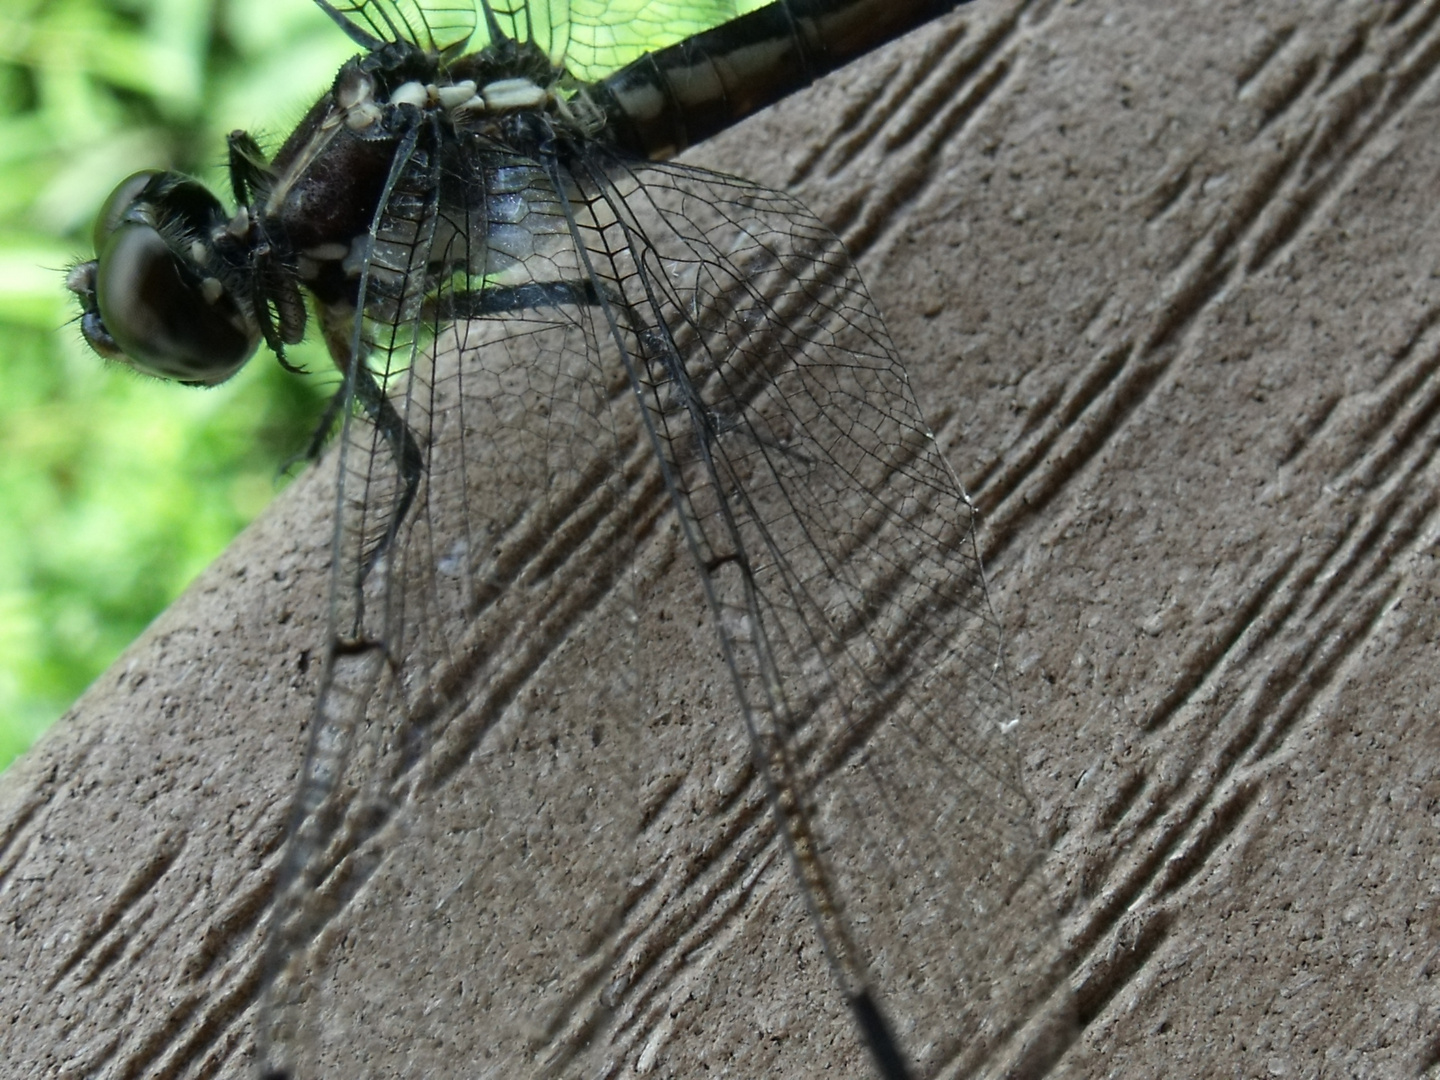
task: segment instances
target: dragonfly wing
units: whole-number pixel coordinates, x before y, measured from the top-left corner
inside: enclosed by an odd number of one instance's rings
[[[372,51],[386,42],[405,41],[435,55],[458,51],[469,41],[477,26],[476,0],[334,0],[316,0],[317,4],[340,25],[357,44]]]
[[[884,326],[840,242],[794,199],[746,182],[675,165],[634,166],[618,161],[588,171],[586,184],[613,223],[584,240],[603,294],[624,297],[611,307],[618,339],[712,612],[773,813],[836,975],[862,1015],[877,1002],[898,1035],[902,1053],[926,1075],[962,1062],[966,1073],[999,1052],[1049,994],[1053,921],[1019,773],[1014,711],[1001,659],[1001,631],[989,604],[973,537],[973,510],[923,420]]]
[[[652,451],[640,440],[629,386],[597,336],[595,305],[554,187],[537,162],[481,142],[446,149],[420,140],[402,153],[367,262],[364,335],[384,407],[365,402],[358,383],[341,442],[332,642],[290,843],[265,1004],[265,1068],[272,1077],[447,1075],[462,1061],[481,1075],[589,1075],[639,1031],[615,1006],[617,969],[637,966],[634,894],[647,891],[641,856],[643,774],[655,771],[634,734],[644,728],[639,686],[654,677],[637,664],[636,545],[667,507]],[[405,462],[411,446],[421,463],[413,494]]]
[[[755,6],[739,0],[573,0],[534,5],[525,0],[502,0],[492,5],[500,25],[512,39],[538,43],[557,65],[564,67],[574,76],[587,82],[603,78],[645,54],[727,22]]]
[[[489,13],[505,39],[537,44],[556,63],[578,78],[591,81],[609,74],[649,51],[669,45],[734,18],[748,7],[736,0],[616,0],[574,0],[535,5],[526,0],[492,0]],[[478,49],[490,39],[488,24],[480,18],[480,0],[315,0],[359,46],[373,50],[390,41],[407,41],[434,55],[456,55],[465,45]]]
[[[405,712],[387,707],[402,660],[403,592],[395,587],[396,531],[424,478],[426,455],[410,416],[403,418],[383,393],[388,371],[371,372],[369,356],[404,369],[423,336],[421,315],[429,256],[439,219],[434,147],[426,144],[427,129],[418,125],[400,139],[370,238],[370,251],[359,284],[362,305],[374,315],[366,320],[326,318],[326,336],[347,340],[352,362],[341,392],[344,419],[339,443],[335,541],[331,577],[331,616],[321,684],[306,760],[294,804],[269,944],[260,1044],[264,1077],[316,1076],[302,1064],[309,1031],[311,960],[317,944],[370,878],[393,839],[396,806],[416,753],[416,733]]]
[[[905,1056],[927,1073],[994,1054],[1048,988],[1032,963],[1053,939],[1018,773],[998,636],[971,539],[971,510],[924,424],[882,325],[838,241],[792,199],[739,181],[675,166],[631,166],[595,150],[543,159],[504,150],[478,136],[447,147],[416,137],[398,157],[367,265],[365,336],[381,397],[358,378],[341,448],[332,645],[296,816],[267,993],[272,1076],[408,1075],[586,1076],[718,1053],[747,1075],[790,1075],[798,1055],[846,1038],[869,1074],[840,994],[805,1001],[788,1037],[712,1025],[705,1004],[736,979],[757,1004],[787,991],[783,972],[815,946],[771,942],[766,924],[803,932],[805,907],[851,1003],[879,1002]],[[771,959],[758,963],[724,945],[748,919]]]

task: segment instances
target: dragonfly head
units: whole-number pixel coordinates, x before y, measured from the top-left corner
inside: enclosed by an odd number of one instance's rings
[[[96,259],[73,267],[66,284],[81,302],[81,333],[96,352],[150,375],[197,385],[215,385],[228,379],[254,354],[263,334],[214,241],[231,226],[219,201],[198,181],[174,172],[144,171],[127,178],[113,192],[100,212],[94,231]]]

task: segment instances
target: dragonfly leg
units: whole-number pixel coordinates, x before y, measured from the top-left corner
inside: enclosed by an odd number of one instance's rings
[[[238,208],[248,207],[257,201],[257,193],[267,191],[275,180],[275,174],[256,140],[243,130],[234,130],[227,136],[228,162],[233,195]]]
[[[242,129],[231,132],[227,140],[230,178],[237,209],[226,230],[227,237],[218,243],[233,245],[238,244],[249,276],[254,314],[266,343],[286,371],[302,375],[304,371],[287,361],[284,346],[302,340],[306,323],[306,313],[296,272],[290,260],[280,257],[254,207],[262,203],[277,180],[276,174],[255,139]]]
[[[425,467],[424,453],[414,433],[397,411],[368,368],[361,364],[355,368],[355,396],[388,443],[401,478],[402,490],[382,537],[373,550],[365,553],[361,573],[362,580],[374,565],[391,547],[416,497]]]
[[[304,457],[312,461],[317,459],[351,401],[357,401],[386,440],[401,478],[402,491],[383,535],[373,549],[364,555],[361,570],[362,580],[378,560],[392,545],[417,495],[425,467],[424,453],[417,437],[394,407],[365,361],[364,353],[352,359],[350,355],[355,316],[353,308],[343,304],[318,306],[322,336],[338,368],[354,381],[353,393],[344,383],[331,398],[307,446]]]

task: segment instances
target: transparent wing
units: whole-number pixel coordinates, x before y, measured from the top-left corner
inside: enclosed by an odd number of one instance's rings
[[[674,166],[631,166],[592,146],[536,161],[473,137],[447,149],[416,134],[398,154],[363,284],[379,396],[358,381],[339,456],[334,629],[287,861],[264,1023],[268,1075],[294,1077],[435,1075],[578,1076],[692,1068],[719,1055],[739,1075],[794,1075],[798,1062],[833,1061],[848,1075],[872,1075],[863,1035],[849,1012],[876,1005],[920,1076],[1025,1054],[1023,1029],[1048,994],[1053,927],[1017,771],[998,634],[971,539],[971,509],[925,427],[887,335],[839,242],[793,200],[737,180]],[[758,1012],[737,1030],[714,1021],[737,996]]]
[[[557,0],[533,6],[525,0],[496,0],[489,8],[506,40],[538,44],[556,65],[567,68],[574,77],[588,82],[600,79],[641,56],[764,6],[766,0]],[[388,41],[408,41],[433,54],[457,54],[464,45],[478,51],[491,40],[478,0],[316,0],[357,42],[368,47]]]
[[[320,692],[303,773],[297,791],[277,893],[277,921],[270,931],[259,1042],[263,1078],[319,1076],[312,1056],[319,1042],[310,982],[317,973],[312,958],[330,943],[324,936],[338,914],[350,908],[397,839],[395,813],[422,745],[416,726],[424,722],[402,701],[394,701],[396,679],[406,668],[404,594],[393,562],[402,549],[397,531],[409,515],[429,464],[427,424],[401,415],[384,391],[393,370],[402,373],[424,338],[423,306],[430,279],[430,258],[442,220],[436,149],[423,123],[400,138],[381,200],[359,286],[360,305],[367,315],[348,330],[354,363],[346,377],[344,422],[335,458],[338,473],[331,609]],[[347,335],[345,328],[331,326],[326,335]]]
[[[318,5],[341,24],[356,42],[371,48],[371,42],[407,41],[432,54],[440,54],[460,49],[470,40],[477,26],[477,6],[474,0],[335,0],[315,0]]]
[[[1012,733],[1016,719],[1002,665],[1000,630],[989,604],[972,534],[972,509],[924,423],[887,333],[841,243],[793,198],[737,180],[673,165],[634,166],[617,161],[584,169],[592,228],[578,230],[602,295],[618,298],[606,313],[637,396],[715,621],[770,808],[839,984],[852,1001],[877,1005],[895,1027],[903,1055],[926,1076],[962,1064],[968,1074],[1002,1048],[1048,994],[1050,904],[1034,876],[1036,851]]]
[[[646,53],[675,43],[692,35],[715,27],[751,10],[765,6],[766,0],[554,0],[546,4],[532,5],[522,0],[502,0],[492,6],[500,26],[511,40],[532,42],[544,49],[553,62],[581,80],[592,81],[603,78]]]
[[[553,62],[581,81],[597,81],[646,54],[765,6],[767,0],[555,0],[534,6],[526,0],[496,0],[488,6],[505,40],[537,44]],[[478,50],[490,43],[491,35],[477,0],[316,0],[357,42],[370,48],[387,41],[408,41],[433,54],[457,55],[463,48]]]

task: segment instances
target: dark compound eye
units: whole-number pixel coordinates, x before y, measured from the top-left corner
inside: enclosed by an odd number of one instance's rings
[[[94,249],[97,255],[103,250],[108,239],[151,181],[162,174],[156,170],[145,170],[134,174],[123,181],[116,187],[101,208],[94,225],[93,236]]]
[[[224,213],[218,201],[198,182],[181,174],[149,170],[135,173],[117,186],[101,209],[94,228],[97,259],[72,271],[70,286],[83,302],[82,333],[98,353],[127,363],[146,374],[211,386],[230,377],[256,350],[260,336],[218,279],[205,276],[176,249],[205,234]]]
[[[131,220],[110,225],[94,276],[95,299],[105,331],[135,369],[155,376],[211,386],[230,378],[255,352],[261,336],[246,321],[217,279],[203,278],[175,254],[163,236],[152,226]],[[121,195],[118,189],[111,202]]]

